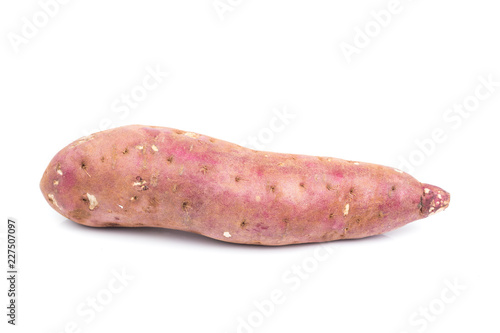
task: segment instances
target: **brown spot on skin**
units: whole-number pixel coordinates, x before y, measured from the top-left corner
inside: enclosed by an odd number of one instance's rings
[[[136,201],[138,198],[138,196],[133,196],[133,198],[132,196],[130,200],[132,201]]]
[[[275,185],[272,185],[268,186],[269,190],[273,193],[275,192],[276,188],[276,186]]]
[[[182,204],[182,207],[183,211],[188,212],[189,208],[190,210],[191,208],[188,201],[184,201]]]
[[[212,143],[214,143],[216,140],[212,138],[209,138],[209,141]]]
[[[176,184],[174,184],[172,188],[172,192],[175,193],[177,191],[178,185]]]
[[[247,225],[246,219],[242,219],[244,220],[240,223],[240,227],[243,228]]]
[[[173,156],[172,155],[168,157],[167,160],[168,163],[172,163],[173,161]]]
[[[125,155],[126,154],[129,152],[128,148],[127,148],[121,153]]]
[[[238,182],[242,179],[238,176],[235,177],[235,182]]]
[[[90,217],[90,212],[88,212],[88,210],[81,209],[77,209],[72,211],[68,214],[70,215],[71,219],[78,220],[84,220]]]
[[[146,185],[143,185],[142,187],[142,191],[143,189],[144,191],[149,189],[150,188]]]
[[[102,161],[100,162],[104,162],[105,161],[105,157],[103,155],[100,160]]]
[[[326,189],[329,191],[333,190],[333,188],[331,184],[327,183],[326,185]]]
[[[381,211],[379,211],[378,216],[380,218],[384,218],[386,215]]]
[[[301,182],[299,185],[300,187],[305,188],[305,186],[304,182]]]
[[[120,225],[119,223],[111,222],[107,222],[109,223],[105,223],[101,226],[106,227],[119,227]]]
[[[158,206],[158,201],[155,197],[151,197],[150,199],[149,197],[149,201],[148,199],[150,205],[154,207]]]
[[[329,216],[329,218],[333,218],[334,214],[332,213],[330,213]]]
[[[56,186],[60,183],[59,182],[58,180],[53,180],[53,185]]]
[[[200,172],[201,172],[205,175],[208,171],[208,166],[204,165],[203,165],[200,170]]]
[[[283,221],[286,225],[287,224],[289,223],[289,218],[284,218]]]
[[[158,183],[159,174],[156,173],[151,176],[151,186],[155,187],[159,184]]]
[[[89,177],[90,177],[90,175],[86,169],[87,169],[87,166],[83,160],[80,165],[82,170],[84,170]]]
[[[182,134],[185,132],[181,130],[175,130],[175,133],[178,134]]]
[[[395,191],[396,190],[396,186],[394,184],[391,188],[392,191]]]
[[[115,217],[114,216],[115,220],[120,220],[120,218],[116,216]]]

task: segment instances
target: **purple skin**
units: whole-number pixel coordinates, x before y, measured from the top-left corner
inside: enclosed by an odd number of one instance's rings
[[[255,151],[231,143],[206,136],[174,129],[149,126],[132,125],[97,133],[74,142],[63,149],[54,157],[45,171],[40,186],[45,198],[54,209],[67,218],[84,225],[95,227],[135,227],[142,226],[159,227],[189,231],[227,242],[251,244],[275,245],[329,241],[339,239],[360,238],[387,232],[445,209],[449,205],[450,195],[438,187],[421,183],[406,173],[389,167],[334,158]]]

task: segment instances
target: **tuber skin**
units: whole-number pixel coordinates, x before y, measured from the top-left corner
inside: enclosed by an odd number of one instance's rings
[[[55,210],[72,221],[91,227],[158,227],[188,231],[226,242],[268,245],[280,245],[360,238],[384,233],[443,210],[449,205],[450,195],[439,187],[421,183],[408,174],[390,167],[334,158],[256,151],[204,135],[163,127],[131,125],[96,133],[73,142],[56,154],[43,174],[40,185],[44,197]]]

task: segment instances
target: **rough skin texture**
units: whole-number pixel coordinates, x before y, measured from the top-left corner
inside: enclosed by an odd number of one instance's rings
[[[270,245],[317,242],[364,237],[384,233],[442,210],[449,205],[450,195],[438,187],[421,183],[409,175],[393,168],[372,164],[331,158],[257,151],[199,134],[168,128],[150,126],[132,125],[100,132],[78,140],[61,150],[52,160],[45,171],[40,186],[45,198],[54,209],[67,218],[84,225],[95,227],[159,227],[189,231],[227,242]]]

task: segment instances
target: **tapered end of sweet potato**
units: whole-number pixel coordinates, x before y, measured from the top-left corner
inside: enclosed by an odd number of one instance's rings
[[[423,192],[421,197],[420,208],[421,213],[426,217],[428,216],[444,210],[449,206],[450,198],[450,194],[439,187],[428,184],[423,184]]]

